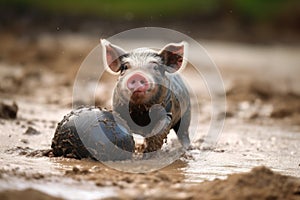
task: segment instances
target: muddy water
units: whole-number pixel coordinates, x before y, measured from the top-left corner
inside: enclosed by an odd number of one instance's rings
[[[0,154],[2,177],[0,180],[0,189],[22,189],[30,187],[47,193],[51,195],[67,198],[74,197],[91,199],[109,197],[115,196],[120,191],[120,187],[115,187],[114,184],[103,182],[104,187],[97,187],[91,178],[79,180],[71,176],[65,176],[67,171],[71,171],[74,167],[82,170],[86,170],[96,176],[107,173],[108,178],[111,174],[117,173],[122,177],[122,173],[117,172],[98,162],[87,160],[78,160],[62,158],[51,158],[39,155],[36,150],[48,149],[55,129],[54,123],[69,110],[49,105],[47,111],[44,110],[45,105],[33,104],[19,100],[20,111],[19,120],[2,121],[0,128],[2,141],[1,143]],[[188,152],[186,156],[159,172],[175,179],[182,184],[187,183],[196,183],[218,178],[224,179],[230,174],[240,172],[245,172],[256,166],[264,165],[283,174],[300,177],[300,158],[299,154],[300,142],[300,126],[285,126],[268,122],[246,122],[241,119],[233,119],[227,119],[223,132],[218,141],[218,146],[214,149],[205,149],[197,148],[197,144],[194,144],[194,149]],[[29,125],[42,132],[36,135],[23,135]],[[209,124],[208,121],[202,125],[204,131]]]
[[[192,153],[196,160],[189,161],[185,171],[188,181],[194,182],[217,178],[224,178],[228,174],[247,171],[255,166],[264,165],[284,174],[300,177],[300,159],[299,155],[300,141],[299,127],[290,128],[285,126],[285,128],[272,125],[265,125],[259,126],[256,124],[245,124],[234,120],[230,121],[227,121],[227,125],[219,141],[217,149],[207,154],[204,160],[201,160],[201,151],[193,151]],[[229,129],[228,126],[232,126]]]
[[[205,86],[198,86],[194,90],[199,95],[200,103],[198,116],[199,122],[197,127],[200,134],[200,141],[194,140],[194,148],[179,160],[158,172],[140,175],[124,173],[113,170],[98,162],[87,160],[78,160],[62,158],[50,158],[43,155],[43,150],[49,149],[56,125],[66,113],[70,111],[72,88],[67,84],[63,86],[65,77],[43,70],[40,74],[30,73],[24,73],[32,79],[22,78],[22,67],[1,67],[1,75],[13,76],[17,80],[22,79],[23,88],[20,93],[12,83],[2,84],[0,88],[10,87],[9,89],[15,92],[1,94],[1,100],[10,102],[15,99],[19,107],[18,117],[14,120],[8,120],[0,119],[0,164],[0,190],[9,189],[22,189],[30,187],[55,196],[59,196],[68,199],[93,199],[119,196],[121,192],[133,193],[137,190],[144,191],[149,187],[153,189],[161,187],[156,181],[177,187],[181,187],[219,178],[224,179],[230,174],[248,171],[256,166],[264,165],[282,174],[300,178],[300,146],[299,105],[299,98],[295,92],[293,99],[276,95],[283,91],[287,93],[297,91],[299,80],[295,78],[299,68],[295,68],[299,63],[298,57],[290,54],[291,50],[278,49],[286,60],[287,71],[280,76],[281,72],[277,56],[272,54],[272,49],[245,47],[241,48],[234,46],[226,49],[226,44],[211,43],[207,45],[214,54],[217,64],[221,66],[226,88],[228,94],[227,101],[228,116],[216,148],[202,148],[201,143],[201,136],[208,131],[210,123],[210,111],[211,107]],[[254,82],[263,80],[262,66],[267,67],[270,74],[267,81],[259,84],[259,95],[245,87],[250,79]],[[199,83],[199,78],[194,76],[192,72],[187,69],[186,74],[188,81]],[[269,117],[278,106],[284,115],[276,118]],[[241,54],[243,59],[227,59],[231,55],[244,48]],[[29,127],[36,129],[39,133],[31,135],[24,134]],[[263,54],[267,55],[273,61],[269,64],[264,58]],[[110,102],[104,98],[99,102]],[[109,96],[106,89],[104,96]],[[259,58],[253,61],[253,57]],[[277,87],[277,83],[283,87]],[[288,79],[288,84],[284,81]],[[242,70],[239,66],[243,66]]]

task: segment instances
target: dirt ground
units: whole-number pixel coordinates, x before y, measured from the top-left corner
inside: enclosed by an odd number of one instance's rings
[[[8,32],[1,32],[0,63],[0,133],[1,137],[0,148],[0,199],[149,199],[300,199],[300,77],[300,46],[269,45],[264,46],[235,43],[226,43],[218,41],[199,41],[206,49],[219,68],[224,81],[227,96],[226,121],[216,147],[204,149],[200,147],[201,139],[195,141],[191,150],[171,165],[158,171],[142,174],[133,174],[116,171],[96,161],[51,157],[49,151],[54,132],[58,122],[72,109],[72,91],[75,77],[81,63],[87,54],[98,44],[98,37],[73,33],[42,34],[34,38],[23,35],[15,35]],[[197,85],[198,79],[188,67],[183,75],[198,86],[193,89],[201,99],[199,114],[199,132],[204,133],[210,128],[210,97],[205,86]],[[97,90],[96,104],[109,107],[112,83],[108,81],[106,90]]]

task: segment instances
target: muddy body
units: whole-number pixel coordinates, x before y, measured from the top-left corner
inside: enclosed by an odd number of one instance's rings
[[[113,98],[113,110],[119,114],[121,118],[126,119],[128,125],[131,131],[132,132],[146,137],[147,148],[146,148],[145,152],[151,152],[160,149],[163,144],[164,139],[166,139],[171,129],[174,129],[180,141],[184,145],[189,145],[188,129],[190,122],[191,113],[190,109],[191,109],[188,91],[179,75],[167,75],[170,84],[168,89],[161,85],[158,93],[153,97],[152,101],[146,104],[139,104],[129,103],[120,97],[116,89]],[[163,128],[159,130],[156,129],[156,125],[164,119]]]

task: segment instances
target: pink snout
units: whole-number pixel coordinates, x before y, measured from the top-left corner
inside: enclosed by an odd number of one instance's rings
[[[132,91],[133,92],[144,92],[148,90],[149,88],[149,83],[146,77],[141,74],[137,73],[135,73],[128,79],[127,84],[128,89]]]

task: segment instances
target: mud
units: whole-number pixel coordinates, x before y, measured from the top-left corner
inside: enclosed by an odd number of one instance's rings
[[[256,167],[248,173],[231,175],[225,180],[215,180],[210,182],[206,182],[196,185],[188,187],[179,187],[174,184],[170,186],[161,187],[165,189],[157,189],[152,191],[147,188],[145,192],[140,194],[140,197],[144,199],[161,199],[161,193],[164,193],[164,199],[173,199],[175,195],[177,199],[249,199],[299,199],[299,181],[290,177],[280,175],[273,172],[269,169],[264,167]],[[127,197],[131,198],[134,196],[126,195],[122,198],[126,199]],[[166,191],[165,187],[169,187]]]
[[[215,148],[202,148],[203,135],[209,130],[211,106],[209,94],[204,84],[200,84],[199,79],[190,68],[185,69],[184,74],[190,85],[196,85],[193,89],[201,100],[199,108],[199,138],[194,141],[193,148],[171,165],[156,172],[135,174],[116,171],[99,162],[88,159],[54,158],[50,149],[52,139],[58,123],[71,110],[72,100],[72,88],[76,72],[82,60],[97,43],[98,38],[73,34],[41,35],[36,41],[26,37],[20,38],[13,35],[0,33],[2,59],[0,63],[0,101],[8,105],[15,101],[18,108],[16,118],[8,119],[0,118],[0,199],[38,199],[138,199],[274,199],[300,199],[300,105],[299,58],[300,48],[296,47],[253,46],[242,44],[229,44],[218,42],[202,41],[221,71],[224,80],[227,97],[227,116],[225,125]],[[103,88],[95,90],[98,96],[96,100],[103,107],[109,107],[113,78],[106,74],[103,78]],[[35,134],[23,134],[27,132]]]
[[[47,200],[58,200],[62,198],[56,198],[41,192],[33,189],[26,189],[21,191],[15,190],[9,190],[4,192],[0,192],[0,199],[12,200],[19,199],[29,199],[36,200],[40,199]]]
[[[15,119],[17,116],[18,107],[16,103],[14,101],[12,105],[8,105],[2,102],[0,102],[0,118],[9,119]]]
[[[25,132],[24,134],[27,135],[35,135],[40,134],[40,132],[30,126],[29,126]]]
[[[95,169],[91,170],[75,168],[65,171],[65,177],[72,177],[72,179],[79,180],[84,183],[88,180],[95,183],[96,187],[100,188],[107,187],[114,187],[114,193],[109,198],[105,197],[102,199],[136,199],[137,197],[141,199],[229,199],[300,199],[300,180],[295,178],[278,174],[265,167],[257,167],[251,170],[251,172],[239,174],[229,175],[226,180],[220,180],[208,181],[196,184],[183,184],[178,178],[159,172],[148,174],[127,174],[106,170],[104,175],[102,169]],[[0,193],[0,199],[18,199],[22,196],[22,199],[62,199],[57,197],[49,195],[37,189],[25,189],[23,190],[5,190]],[[38,175],[30,176],[29,180],[34,180],[41,183],[48,178],[40,174]],[[26,175],[18,175],[19,179],[23,179]],[[68,199],[78,199],[69,195]],[[95,195],[92,199],[101,197]],[[6,175],[10,173],[4,172]]]

